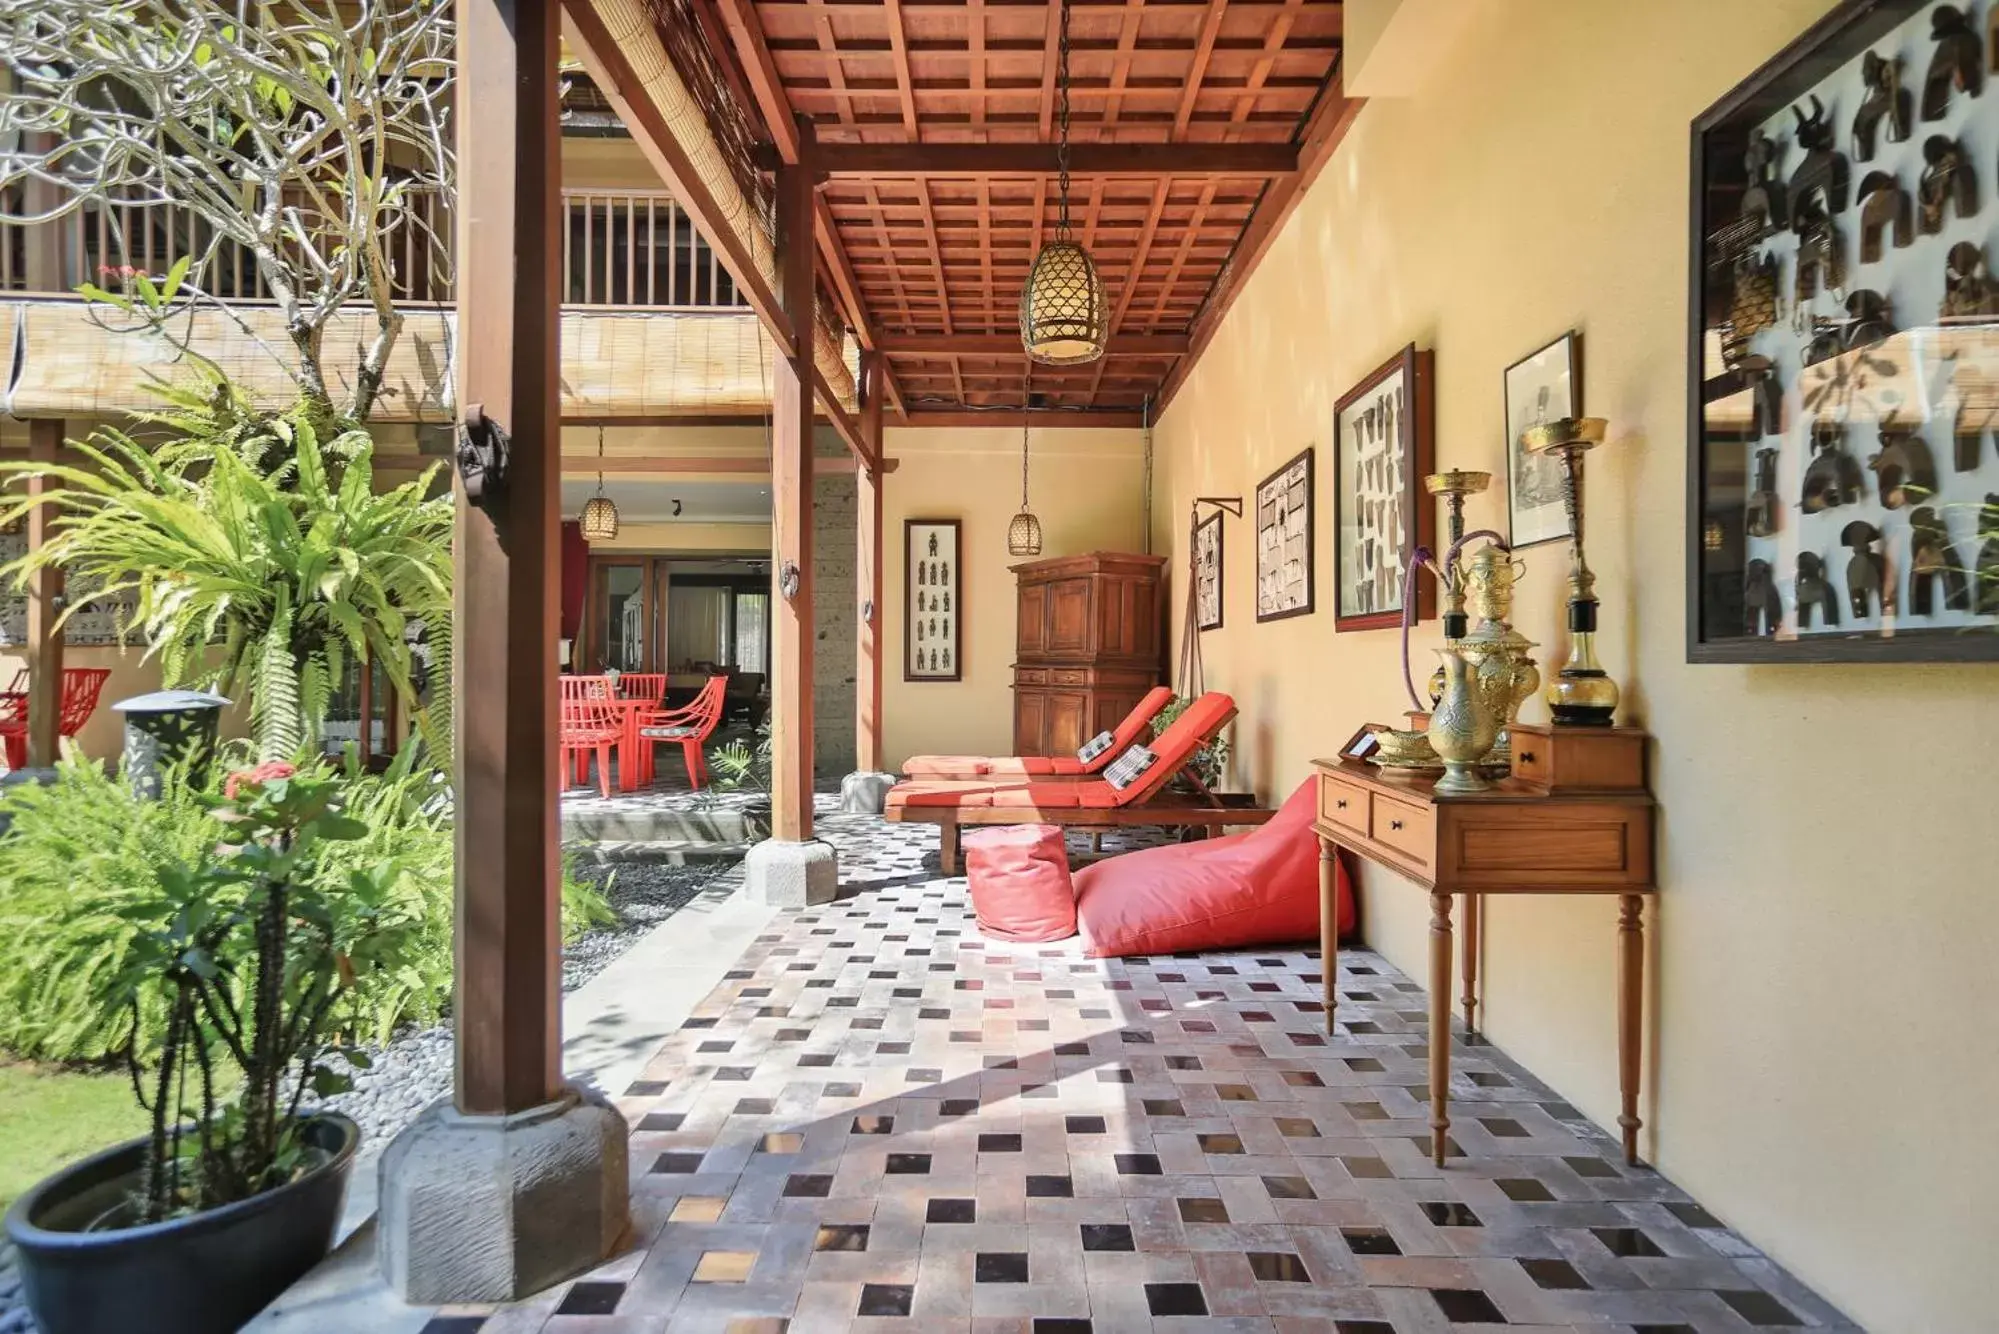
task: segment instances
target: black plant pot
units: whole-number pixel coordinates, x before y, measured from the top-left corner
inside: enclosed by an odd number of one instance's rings
[[[281,1187],[212,1211],[154,1224],[100,1231],[81,1230],[136,1189],[148,1141],[140,1138],[77,1163],[38,1184],[12,1206],[5,1219],[6,1232],[18,1251],[27,1304],[44,1334],[107,1334],[111,1331],[146,1331],[150,1334],[227,1334],[240,1328],[329,1253],[343,1206],[348,1176],[360,1137],[359,1127],[346,1116],[325,1112],[306,1122],[305,1141],[326,1156],[319,1166]]]

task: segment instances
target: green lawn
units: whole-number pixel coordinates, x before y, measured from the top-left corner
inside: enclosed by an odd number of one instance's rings
[[[146,1131],[146,1114],[136,1105],[128,1079],[122,1074],[0,1061],[0,1210],[58,1167]]]

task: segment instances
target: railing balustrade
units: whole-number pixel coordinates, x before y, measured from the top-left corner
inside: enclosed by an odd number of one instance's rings
[[[651,309],[736,308],[745,306],[729,274],[670,194],[662,190],[572,189],[563,191],[564,301],[570,305]],[[125,264],[158,279],[181,255],[206,253],[213,235],[189,209],[177,204],[115,203],[91,206],[50,223],[32,225],[0,224],[0,292],[67,294],[84,281],[115,287],[103,274]],[[445,302],[451,295],[431,237],[450,247],[452,232],[448,207],[433,191],[411,196],[413,221],[394,230],[388,240],[396,294],[404,302]],[[248,249],[227,239],[215,247],[202,276],[204,291],[222,300],[267,301],[271,295]],[[60,281],[34,274],[28,256],[44,229],[55,231]]]

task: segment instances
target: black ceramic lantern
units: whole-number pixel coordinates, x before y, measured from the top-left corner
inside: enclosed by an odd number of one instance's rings
[[[215,693],[169,689],[117,702],[111,707],[125,716],[122,764],[127,781],[141,798],[156,799],[161,795],[166,773],[177,764],[185,765],[185,777],[191,784],[203,781],[218,740],[220,710],[231,701]]]

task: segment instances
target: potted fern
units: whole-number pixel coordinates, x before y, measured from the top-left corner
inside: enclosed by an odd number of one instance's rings
[[[344,781],[325,770],[270,763],[232,774],[211,807],[213,834],[198,857],[161,863],[151,886],[123,909],[138,930],[117,979],[133,1032],[124,1052],[138,1097],[151,1115],[150,1134],[66,1168],[23,1195],[5,1217],[6,1233],[18,1249],[28,1304],[45,1334],[144,1329],[159,1334],[216,1334],[238,1328],[328,1253],[339,1217],[360,1130],[344,1115],[301,1110],[304,1095],[338,1093],[343,1079],[325,1064],[324,1028],[341,996],[371,964],[374,913],[390,891],[389,870],[353,870],[338,888],[316,872],[327,844],[369,832],[343,811]],[[154,1048],[140,1047],[142,1016],[165,1014],[165,1037]],[[342,1051],[349,1065],[366,1065],[360,1052]]]

